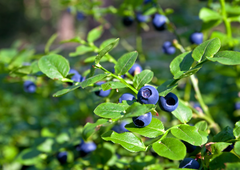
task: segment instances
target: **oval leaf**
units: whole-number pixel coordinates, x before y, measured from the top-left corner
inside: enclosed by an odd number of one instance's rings
[[[141,104],[137,102],[134,102],[126,111],[125,117],[133,117],[140,116],[149,112],[154,108],[155,108],[155,105],[153,104]]]
[[[156,142],[152,145],[154,151],[159,155],[163,157],[170,158],[168,159],[175,160],[180,160],[184,159],[184,158],[186,154],[186,148],[184,144],[180,141],[178,139],[172,138],[164,138],[163,140]]]
[[[57,92],[53,94],[53,97],[59,97],[74,90],[79,88],[81,85],[79,84],[75,84],[77,85],[70,86]]]
[[[145,151],[146,149],[146,148],[143,142],[136,136],[133,133],[127,132],[119,134],[113,131],[108,131],[102,135],[102,138],[107,141],[112,141],[113,143],[117,143],[124,147],[126,149],[130,151],[131,152]]]
[[[101,58],[115,47],[118,45],[119,39],[119,38],[115,40],[108,45],[100,51],[98,55],[97,55],[95,59],[95,63],[96,65],[100,62]]]
[[[101,85],[103,91],[104,90],[105,91],[111,89],[116,89],[125,88],[126,86],[126,85],[120,82],[116,82],[110,81],[108,82],[107,82]]]
[[[171,129],[171,133],[176,137],[189,143],[195,146],[200,146],[202,143],[202,139],[200,134],[199,136],[199,134],[196,127],[187,125],[181,125]]]
[[[99,38],[100,38],[101,34],[102,36],[103,31],[103,27],[102,26],[98,26],[100,27],[97,27],[93,29],[89,32],[87,37],[87,41],[91,43],[92,42],[93,42]]]
[[[153,73],[151,70],[145,70],[141,72],[141,73],[134,76],[133,83],[134,87],[138,90],[146,84],[150,82],[152,79],[154,74]]]
[[[38,64],[40,70],[50,78],[52,79],[56,79],[61,80],[61,79],[66,77],[70,69],[69,62],[65,58],[60,55],[54,54],[48,54],[50,55],[43,56],[43,57],[39,59]]]
[[[123,111],[124,113],[124,108],[121,106],[117,104],[113,103],[103,103],[99,105],[95,108],[94,113],[99,116],[105,118],[111,118],[116,119],[122,117],[124,115]]]
[[[222,52],[218,52],[216,55],[215,54],[213,58],[209,57],[207,57],[208,60],[216,62],[214,61],[216,61],[222,64],[227,65],[239,65],[240,63],[240,52],[232,51],[220,51]]]
[[[109,74],[98,74],[94,76],[87,79],[81,83],[81,87],[84,88],[101,80],[107,76]]]
[[[195,60],[199,62],[203,59],[207,57],[210,57],[216,54],[219,50],[221,46],[221,43],[219,38],[216,38],[206,41],[198,46],[193,50],[192,56],[194,59]]]
[[[125,54],[121,57],[118,59],[117,63],[114,68],[115,68],[115,70],[116,74],[121,75],[123,75],[132,67],[135,62],[137,58],[138,53],[136,52],[138,51],[133,51],[135,52],[130,52]]]
[[[161,121],[156,118],[152,118],[152,120],[150,124],[145,127],[141,128],[135,126],[134,123],[132,123],[128,124],[124,127],[128,130],[132,132],[134,132],[146,137],[153,138],[157,137],[163,134],[164,134],[164,127]]]
[[[183,123],[187,123],[192,117],[192,110],[183,103],[183,101],[179,100],[179,104],[176,110],[175,110],[171,113],[179,120]]]
[[[108,120],[106,119],[98,119],[96,123],[90,123],[88,122],[84,127],[82,132],[82,136],[84,140],[87,140],[94,132],[100,128],[100,126],[104,125],[108,123]]]

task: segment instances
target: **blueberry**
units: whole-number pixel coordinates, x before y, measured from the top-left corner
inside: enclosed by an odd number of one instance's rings
[[[95,92],[95,93],[97,96],[104,97],[108,96],[110,94],[111,90],[105,90],[107,91],[100,90],[98,91]],[[95,84],[98,85],[99,85],[99,86],[105,83],[106,82],[99,82]]]
[[[224,152],[229,152],[234,148],[234,144],[229,145],[227,148],[226,148],[222,151]]]
[[[152,86],[145,86],[143,87],[139,90],[137,95],[138,99],[138,100],[140,103],[149,104],[156,104],[158,102],[159,96],[158,91]]]
[[[189,142],[182,141],[186,147],[187,149],[187,153],[192,153],[197,147],[188,143]]]
[[[124,17],[122,21],[124,26],[128,26],[127,27],[132,25],[134,21],[135,20],[131,17],[128,16]]]
[[[171,93],[168,93],[165,97],[161,96],[160,95],[159,101],[159,105],[162,110],[167,112],[171,112],[175,110],[178,106],[178,98],[175,94]]]
[[[164,15],[156,14],[155,14],[152,20],[152,23],[155,29],[159,31],[161,31],[165,29],[165,24],[167,19]]]
[[[145,1],[142,3],[147,4],[153,1],[151,0],[144,0]]]
[[[34,82],[28,80],[24,82],[24,91],[28,93],[34,93],[36,90],[36,86]]]
[[[195,169],[199,169],[200,167],[200,165],[195,159],[191,158],[185,158],[184,160],[180,162],[179,168],[186,168]]]
[[[122,121],[120,124],[116,125],[112,128],[112,130],[118,133],[130,132],[125,128],[126,123],[127,124],[129,123],[126,121]]]
[[[163,44],[162,49],[165,54],[170,54],[170,55],[175,53],[176,50],[174,46],[171,45],[173,44],[169,41],[167,41]]]
[[[142,70],[142,68],[139,64],[135,63],[130,69],[128,72],[133,76],[140,73]]]
[[[85,16],[82,12],[77,12],[77,15],[76,16],[78,21],[80,21],[84,20]]]
[[[235,110],[240,110],[240,102],[236,102],[235,105]]]
[[[93,142],[84,142],[82,139],[82,141],[78,147],[77,146],[77,151],[80,151],[81,156],[85,156],[90,153],[94,151],[94,149],[95,151],[97,147],[95,143]]]
[[[123,100],[131,101],[135,99],[134,95],[133,95],[129,93],[126,93],[122,95],[119,99],[119,103],[122,103]]]
[[[147,22],[147,21],[149,18],[149,16],[143,15],[141,13],[137,13],[136,18],[139,23],[146,22]]]
[[[192,34],[191,34],[190,38],[190,42],[193,44],[197,44],[198,45],[202,43],[203,41],[203,34],[200,32],[196,32]]]
[[[135,126],[140,127],[144,127],[150,124],[152,119],[152,115],[151,112],[149,112],[145,114],[138,117],[134,117],[132,118],[133,122],[135,125]]]
[[[65,150],[64,152],[60,152],[57,154],[57,158],[58,160],[61,164],[65,164],[67,161],[67,153]]]
[[[70,69],[68,74],[73,74],[71,78],[71,80],[73,80],[75,82],[82,82],[83,78],[79,73],[77,73],[79,72],[74,69]],[[69,82],[68,83],[69,85],[73,85],[73,83]]]

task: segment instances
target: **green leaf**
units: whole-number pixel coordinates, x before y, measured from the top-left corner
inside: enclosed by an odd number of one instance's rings
[[[134,76],[133,83],[134,87],[138,90],[146,84],[150,82],[152,80],[154,73],[150,70],[145,70],[140,73]]]
[[[40,70],[49,77],[49,78],[54,79],[60,80],[66,77],[70,69],[69,62],[65,58],[60,55],[54,54],[48,54],[50,55],[46,55],[39,59],[38,64]]]
[[[232,139],[236,139],[235,138],[233,134],[233,129],[228,126],[226,127],[220,132],[213,137],[213,142],[226,142]]]
[[[225,65],[239,65],[240,63],[240,52],[232,51],[221,51],[214,55],[214,57],[210,58],[212,57],[207,57],[208,60],[215,62],[217,61],[218,62]]]
[[[158,90],[160,96],[164,96],[164,97],[170,92],[178,86],[177,81],[179,80],[171,79],[169,80],[168,80],[159,86],[158,86],[157,90]]]
[[[41,142],[42,143],[38,145],[37,148],[38,150],[43,152],[50,153],[52,152],[52,147],[54,143],[55,142],[53,138],[46,138]]]
[[[75,84],[77,85],[70,86],[66,88],[56,92],[56,93],[53,94],[53,97],[59,97],[72,91],[79,88],[81,85],[82,84]]]
[[[134,52],[130,52],[125,54],[121,57],[118,59],[117,63],[114,68],[115,68],[115,73],[118,75],[123,75],[132,67],[135,62],[137,58],[138,53],[135,50]]]
[[[86,79],[85,81],[81,82],[81,84],[80,84],[82,88],[84,88],[99,81],[103,79],[107,76],[109,75],[107,74],[98,74],[94,76]]]
[[[237,141],[234,145],[234,152],[240,156],[240,141]]]
[[[203,32],[217,26],[221,24],[222,23],[222,19],[218,19],[220,20],[210,20],[212,21],[202,23],[201,33],[202,32]]]
[[[112,39],[108,39],[102,42],[99,48],[101,51],[103,49],[108,45],[115,40],[117,39],[115,38],[110,38]]]
[[[195,127],[198,129],[196,130],[203,131],[207,131],[208,127],[207,122],[205,121],[199,121],[199,122],[195,124]]]
[[[208,8],[205,8],[205,7],[201,9],[199,14],[199,18],[203,20],[204,22],[208,22],[212,20],[218,20],[222,18],[222,17],[219,13]]]
[[[240,121],[239,121],[235,124],[235,128],[233,129],[233,133],[236,138],[236,139],[240,139]]]
[[[203,59],[207,57],[210,57],[216,54],[219,50],[221,46],[221,43],[219,38],[215,38],[204,42],[198,46],[193,50],[192,56],[194,59],[195,60],[199,62]]]
[[[214,154],[219,154],[226,148],[230,145],[231,145],[231,143],[219,142],[212,144],[211,147],[211,153]]]
[[[102,90],[106,91],[107,90],[112,89],[116,89],[125,88],[126,86],[126,85],[120,82],[108,81],[110,82],[107,82],[101,85],[102,86]]]
[[[146,137],[153,138],[157,137],[163,134],[164,134],[165,130],[164,132],[164,126],[161,121],[156,118],[152,118],[151,122],[148,126],[141,128],[135,126],[134,123],[132,123],[128,124],[124,127],[128,130],[132,132],[134,132]]]
[[[133,133],[127,132],[119,134],[113,131],[108,131],[102,135],[102,138],[107,141],[113,141],[111,142],[119,144],[126,149],[131,152],[146,151],[147,148],[146,148],[144,144],[141,140],[141,139],[134,135]]]
[[[155,108],[155,105],[153,104],[141,104],[137,102],[134,102],[126,111],[125,117],[133,117],[140,116],[149,112],[154,108]]]
[[[86,63],[91,63],[95,61],[96,57],[97,56],[92,56],[87,58],[83,61]],[[102,56],[101,62],[105,62],[109,60],[105,55],[103,58]]]
[[[176,74],[177,76],[179,72],[184,72],[190,70],[191,67],[194,61],[192,58],[191,54],[193,53],[189,52],[186,52],[184,53],[183,53],[176,57],[174,59],[170,64],[170,69],[171,73],[175,76]]]
[[[98,119],[96,123],[90,123],[88,122],[84,127],[82,132],[82,136],[84,140],[86,140],[97,130],[102,126],[108,123],[108,120],[106,119]]]
[[[49,51],[50,47],[55,40],[58,36],[58,34],[53,34],[48,41],[45,47],[45,52],[46,54],[50,52]]]
[[[81,45],[76,48],[76,52],[73,52],[68,55],[71,57],[75,57],[81,55],[82,55],[89,52],[93,51],[95,50],[91,47],[83,45]]]
[[[225,169],[225,164],[228,163],[235,162],[239,162],[240,160],[238,157],[230,152],[222,152],[221,155],[218,156],[211,160],[209,166],[210,170],[223,169]]]
[[[179,104],[176,110],[175,109],[172,113],[177,119],[183,123],[187,123],[192,117],[192,110],[190,108],[186,106],[182,100],[179,100]]]
[[[159,155],[163,157],[165,157],[172,160],[180,160],[184,159],[184,158],[186,154],[186,148],[184,144],[180,141],[178,139],[172,138],[164,138],[163,140],[155,142],[152,146],[154,151]]]
[[[113,103],[103,103],[99,105],[95,108],[94,113],[99,116],[104,118],[108,118],[117,119],[121,117],[123,117],[124,113],[124,108],[121,106],[117,104]]]
[[[24,150],[17,156],[16,161],[18,162],[25,165],[32,165],[40,162],[41,161],[40,154],[42,153],[35,148],[29,148]]]
[[[171,129],[171,133],[176,137],[189,143],[195,146],[199,146],[202,145],[202,140],[200,139],[202,139],[198,132],[196,127],[187,125],[181,125],[176,127],[175,127]]]
[[[143,15],[147,15],[145,16],[149,15],[152,15],[156,13],[157,12],[157,8],[153,7],[151,8],[150,8],[143,13]]]
[[[240,162],[238,163],[226,163],[226,169],[224,170],[238,170],[238,169],[240,166]]]
[[[0,52],[0,62],[6,64],[7,64],[12,61],[12,60],[18,53],[19,52],[15,49],[1,49]]]
[[[99,38],[100,38],[103,32],[103,28],[104,27],[101,26],[97,27],[93,29],[89,32],[87,37],[87,41],[91,43],[92,42],[93,42]]]
[[[95,63],[96,65],[99,64],[100,61],[102,57],[110,51],[115,47],[118,45],[119,39],[120,38],[117,39],[112,42],[99,52],[100,53],[96,56]]]
[[[78,36],[73,38],[72,39],[61,41],[61,43],[78,43],[83,44],[87,43],[83,40]]]

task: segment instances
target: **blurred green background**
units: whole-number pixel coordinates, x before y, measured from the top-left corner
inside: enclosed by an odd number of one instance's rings
[[[34,169],[53,169],[59,165],[54,156],[59,148],[70,148],[80,142],[81,130],[86,122],[93,122],[96,118],[93,113],[94,108],[99,104],[106,100],[96,96],[87,89],[80,89],[58,98],[51,97],[53,93],[68,85],[55,82],[45,77],[25,77],[21,78],[9,76],[9,71],[5,69],[5,65],[1,63],[0,76],[1,81],[0,90],[0,169],[9,170],[16,170],[26,168],[18,161],[16,161],[16,156],[22,151],[27,148],[36,146],[37,147],[45,142],[47,137],[52,137],[60,141],[58,146],[50,152],[46,151],[48,156],[41,154],[35,159],[28,162],[21,163],[28,165],[35,164]],[[76,69],[82,74],[92,66],[83,62],[87,57],[95,55],[94,53],[87,54],[80,57],[69,58],[69,53],[75,51],[77,44],[61,44],[60,41],[79,36],[85,39],[88,32],[100,24],[101,16],[98,18],[96,13],[94,18],[90,13],[86,13],[87,9],[92,7],[97,8],[112,6],[116,8],[120,7],[122,0],[94,0],[87,2],[80,2],[80,5],[74,6],[74,1],[62,0],[63,1],[39,0],[0,0],[0,49],[3,50],[9,48],[18,50],[23,49],[34,50],[36,55],[32,58],[39,58],[39,55],[43,54],[45,45],[48,40],[54,33],[58,33],[58,38],[51,47],[53,49],[58,49],[60,53],[70,61],[70,66]],[[196,74],[199,79],[199,84],[204,100],[209,107],[214,119],[222,128],[226,126],[234,127],[234,123],[238,121],[240,116],[239,112],[234,110],[234,106],[235,102],[240,101],[239,95],[239,70],[229,66],[223,66],[213,62],[207,64]],[[163,54],[161,46],[166,41],[170,41],[176,38],[173,33],[166,30],[162,32],[154,31],[150,21],[141,31],[143,50],[147,57],[146,62],[140,63],[144,69],[151,69],[154,73],[153,84],[159,85],[172,77],[169,69],[169,65],[173,58],[179,54],[179,51],[172,55]],[[188,37],[192,32],[201,30],[202,22],[198,17],[199,11],[202,7],[207,5],[207,2],[194,0],[161,0],[159,2],[164,10],[170,8],[175,12],[169,15],[170,20],[174,23],[184,46],[191,46]],[[104,24],[105,29],[104,34],[95,44],[100,45],[103,40],[110,38],[121,38],[121,43],[111,54],[117,59],[130,48],[132,50],[136,49],[136,41],[137,23],[126,29],[122,24],[122,16],[118,15],[108,14],[103,17],[109,22]],[[23,80],[30,79],[36,82],[38,91],[34,94],[28,94],[23,91]],[[168,127],[177,122],[175,118],[168,114],[160,111],[160,119],[167,120],[164,125]],[[183,98],[185,93],[185,85],[188,80],[183,79],[175,92],[179,97]],[[224,31],[224,25],[221,24],[213,29],[205,31],[205,39],[209,38],[213,30]],[[239,39],[240,35],[239,28],[239,23],[235,23],[232,30],[235,38]],[[129,91],[120,91],[119,93],[113,92],[114,97],[110,100],[116,102],[121,94]],[[83,12],[85,16],[82,20],[77,20],[77,11]],[[190,102],[196,102],[193,89],[191,90]],[[102,145],[102,141],[97,136],[92,138]],[[110,71],[114,66],[110,64],[105,65]],[[239,51],[239,42],[233,49]],[[193,119],[191,123],[199,121],[198,119]],[[70,6],[71,12],[68,9]]]

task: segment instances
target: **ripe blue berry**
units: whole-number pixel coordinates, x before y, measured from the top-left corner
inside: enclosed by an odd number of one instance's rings
[[[167,112],[171,112],[175,110],[178,106],[178,98],[175,94],[171,93],[168,93],[165,97],[161,96],[160,95],[159,101],[159,105],[162,110]]]
[[[140,127],[144,127],[150,124],[152,119],[152,115],[151,112],[149,112],[145,114],[138,117],[134,117],[132,118],[133,122],[135,125],[135,126]]]
[[[161,31],[165,29],[165,24],[167,19],[166,18],[164,15],[156,14],[155,14],[152,20],[152,23],[155,29],[159,31]]]
[[[196,32],[192,34],[191,34],[190,38],[190,42],[193,44],[197,44],[198,45],[202,43],[203,41],[203,34],[200,32]]]
[[[122,103],[123,100],[126,100],[131,101],[135,99],[134,95],[133,95],[129,93],[126,93],[122,95],[119,99],[119,103]]]
[[[68,74],[73,74],[71,78],[71,80],[75,81],[76,82],[81,82],[82,76],[78,73],[79,72],[74,69],[70,69]]]
[[[58,160],[61,164],[65,164],[67,161],[67,153],[65,150],[64,152],[60,152],[57,154],[57,158]]]
[[[140,73],[142,70],[142,68],[139,64],[135,63],[129,70],[128,72],[133,76]]]
[[[137,95],[138,99],[138,100],[140,103],[149,104],[156,104],[158,102],[159,96],[158,91],[152,86],[145,86],[143,87],[139,90]]]
[[[143,22],[147,22],[147,21],[149,18],[149,16],[143,15],[141,13],[137,13],[136,18],[138,22],[142,23]]]
[[[235,105],[235,110],[240,110],[240,102],[236,102]]]
[[[24,82],[24,91],[28,93],[34,93],[36,90],[36,86],[34,82],[28,80]]]
[[[192,153],[196,148],[197,147],[188,143],[189,142],[182,141],[186,147],[187,149],[187,153]]]
[[[97,96],[104,97],[108,96],[110,94],[111,90],[105,90],[107,91],[100,90],[98,91],[95,92],[95,93]],[[99,82],[95,84],[98,85],[99,85],[99,86],[105,83],[106,82]]]
[[[153,1],[151,0],[144,0],[145,1],[142,3],[147,4]]]
[[[199,169],[200,167],[200,165],[195,159],[191,158],[185,158],[184,160],[180,162],[179,168],[186,168],[195,169]]]
[[[90,153],[94,151],[94,149],[95,151],[97,147],[95,143],[93,142],[84,142],[82,139],[82,141],[78,148],[77,149],[79,152],[80,150],[81,156],[85,156]]]
[[[80,21],[84,20],[85,17],[83,13],[81,12],[77,12],[77,15],[76,16],[78,21]]]
[[[170,55],[175,53],[176,50],[174,46],[171,45],[173,44],[169,41],[167,41],[163,44],[162,49],[165,54],[170,54]]]
[[[120,124],[116,125],[112,128],[112,130],[118,133],[130,132],[125,128],[126,123],[127,124],[129,123],[126,121],[122,121]]]
[[[128,26],[127,27],[132,25],[134,21],[135,20],[131,17],[129,16],[125,16],[127,17],[124,17],[122,21],[124,26]]]

